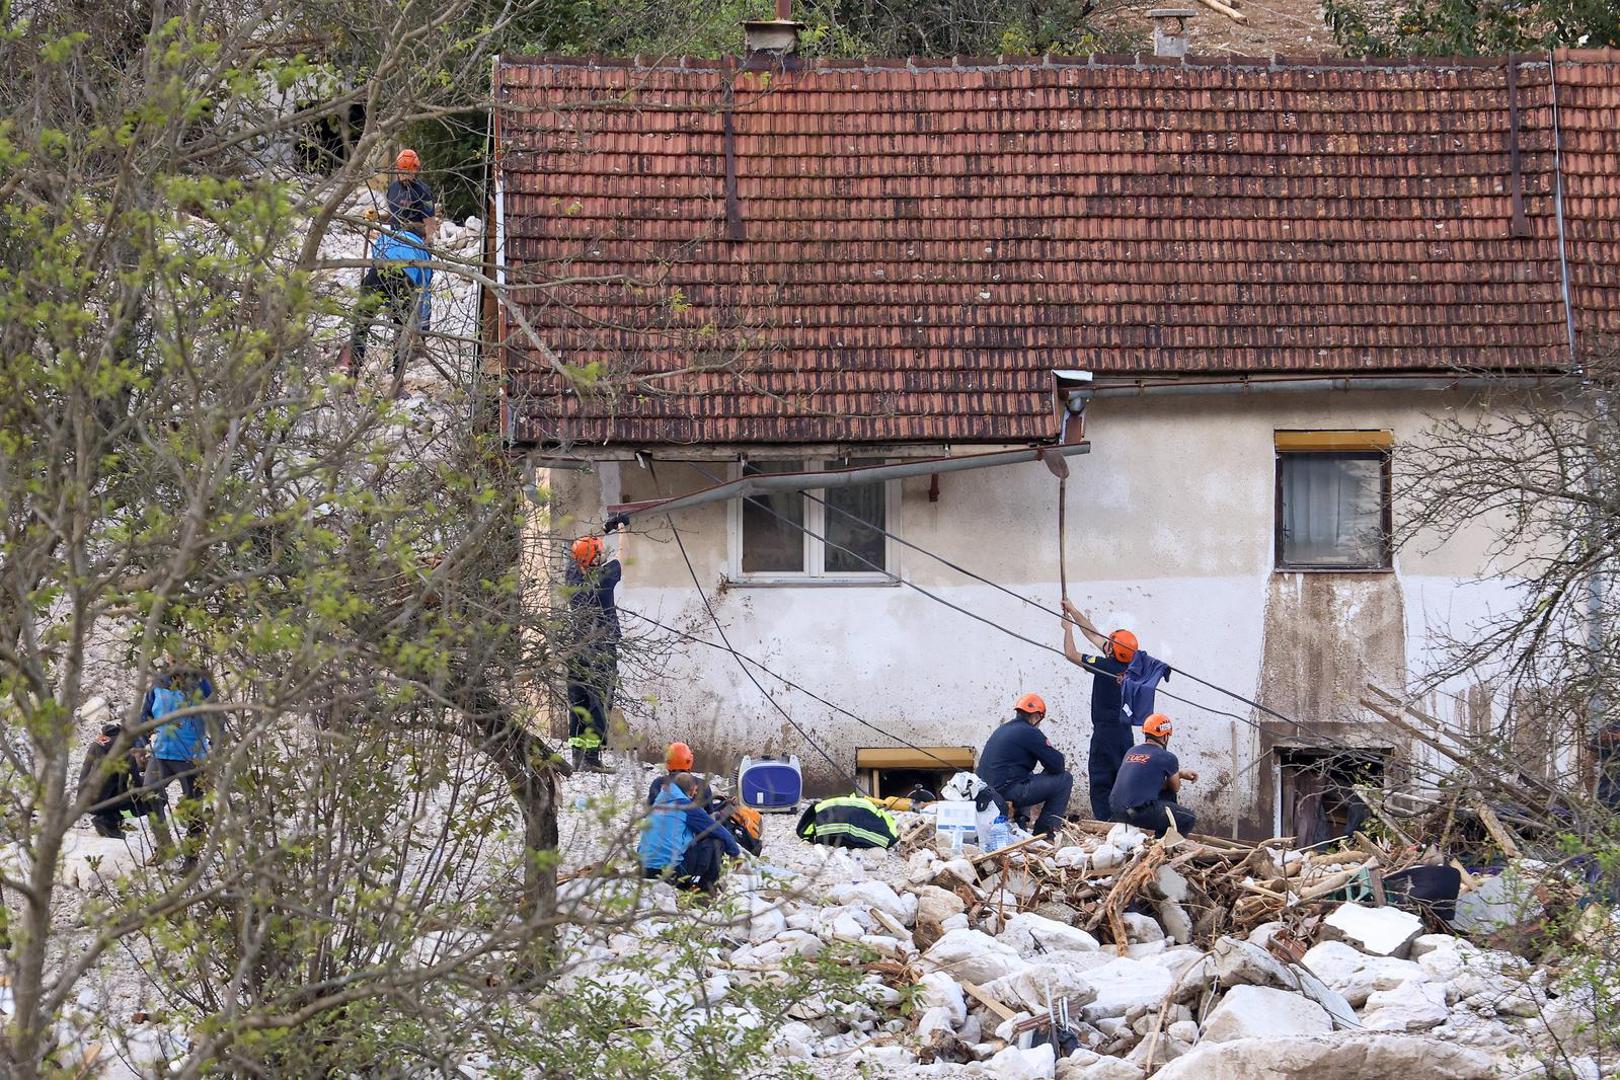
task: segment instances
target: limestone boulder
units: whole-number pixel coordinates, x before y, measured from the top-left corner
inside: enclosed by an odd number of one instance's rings
[[[952,929],[940,938],[923,956],[932,968],[948,972],[955,978],[981,984],[1016,973],[1024,968],[1025,963],[1012,946],[974,929]]]
[[[940,924],[953,915],[962,914],[966,909],[965,903],[955,892],[933,885],[924,885],[913,887],[913,892],[917,898],[917,907],[916,918],[919,923],[928,922]]]
[[[1163,966],[1120,956],[1087,973],[1087,980],[1097,992],[1097,998],[1084,1008],[1084,1018],[1089,1022],[1108,1017],[1122,1017],[1133,1008],[1157,1008],[1171,988],[1172,976]]]
[[[1302,956],[1302,965],[1334,990],[1343,995],[1350,1005],[1358,1008],[1366,1004],[1369,995],[1379,991],[1392,990],[1408,981],[1428,979],[1428,974],[1420,964],[1397,958],[1364,954],[1344,942],[1326,941],[1314,946]]]
[[[1065,924],[1031,913],[1020,913],[1011,917],[1005,928],[998,936],[999,940],[1011,945],[1026,959],[1045,954],[1068,952],[1095,952],[1101,947],[1097,939],[1083,929]]]
[[[1418,916],[1394,907],[1367,907],[1354,903],[1345,903],[1336,908],[1323,920],[1322,933],[1330,939],[1344,941],[1364,953],[1378,956],[1405,957],[1413,941],[1423,933],[1423,924]]]
[[[1202,1041],[1224,1042],[1248,1038],[1270,1038],[1324,1035],[1333,1030],[1333,1021],[1325,1009],[1302,995],[1265,986],[1239,985],[1231,988],[1209,1014],[1202,1028]]]
[[[1261,1038],[1202,1043],[1155,1074],[1157,1080],[1378,1080],[1492,1080],[1500,1074],[1493,1059],[1484,1053],[1430,1038],[1372,1033],[1298,1038]]]

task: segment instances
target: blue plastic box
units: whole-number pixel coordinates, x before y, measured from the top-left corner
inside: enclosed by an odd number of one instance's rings
[[[738,789],[742,803],[762,812],[787,812],[795,810],[802,797],[802,776],[799,759],[795,754],[785,758],[765,757],[743,757],[738,772]]]

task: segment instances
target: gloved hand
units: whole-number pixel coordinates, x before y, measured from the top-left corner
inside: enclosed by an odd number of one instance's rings
[[[604,523],[604,533],[610,533],[625,528],[629,523],[629,515],[620,513],[609,516]]]

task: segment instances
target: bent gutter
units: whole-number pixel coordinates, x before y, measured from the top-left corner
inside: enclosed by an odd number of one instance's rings
[[[1508,386],[1515,388],[1548,388],[1578,385],[1579,379],[1567,376],[1528,375],[1524,376],[1346,377],[1263,379],[1099,385],[1071,391],[1071,397],[1087,400],[1095,398],[1299,392],[1420,390],[1433,391],[1484,389]]]
[[[666,513],[731,499],[765,494],[840,487],[1058,458],[1065,458],[1090,452],[1088,441],[1064,445],[1032,447],[955,457],[939,457],[849,469],[814,472],[755,474],[672,498],[612,505],[604,508],[607,514]]]

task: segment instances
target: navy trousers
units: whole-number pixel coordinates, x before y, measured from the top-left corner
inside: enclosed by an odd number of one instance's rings
[[[1093,818],[1099,821],[1111,820],[1109,801],[1112,789],[1125,755],[1133,745],[1132,728],[1125,723],[1107,725],[1093,725],[1087,766],[1090,800]]]
[[[1051,833],[1061,826],[1072,792],[1074,779],[1071,773],[1066,771],[1058,773],[1039,773],[1000,788],[998,793],[1016,808],[1020,818],[1028,820],[1030,812],[1036,805],[1042,808],[1033,826],[1033,831]]]
[[[1168,824],[1167,810],[1174,817],[1177,830],[1184,835],[1192,831],[1196,822],[1195,815],[1172,799],[1162,798],[1149,803],[1114,815],[1113,820],[1123,822],[1151,833],[1160,838],[1167,832]]]

